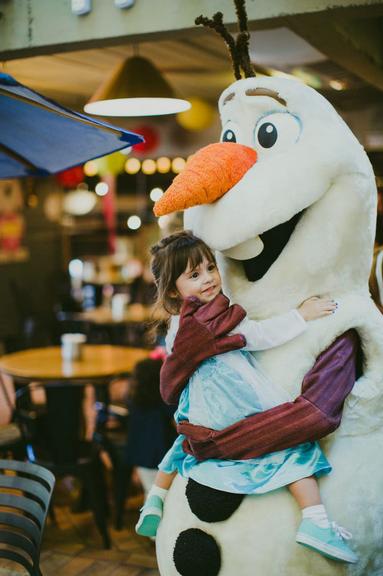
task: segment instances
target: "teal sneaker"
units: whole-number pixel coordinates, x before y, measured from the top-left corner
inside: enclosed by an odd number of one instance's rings
[[[359,559],[347,544],[344,540],[349,540],[353,537],[349,532],[332,521],[327,528],[322,528],[309,519],[303,519],[298,529],[296,537],[297,542],[317,551],[330,559],[351,563],[356,563]]]
[[[158,527],[162,517],[163,509],[163,500],[158,496],[152,494],[146,501],[140,512],[141,512],[138,522],[135,527],[136,533],[142,536],[155,537],[157,532]]]

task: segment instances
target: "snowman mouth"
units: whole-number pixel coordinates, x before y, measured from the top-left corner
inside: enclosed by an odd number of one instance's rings
[[[246,260],[242,260],[243,267],[247,278],[250,282],[254,282],[260,280],[267,272],[279,256],[288,242],[292,234],[304,211],[304,210],[294,215],[290,220],[271,228],[259,236],[264,245],[262,252],[256,256]]]

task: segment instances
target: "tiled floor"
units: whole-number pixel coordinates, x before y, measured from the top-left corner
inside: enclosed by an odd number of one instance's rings
[[[54,506],[57,519],[57,526],[52,525],[49,519],[46,527],[41,556],[41,569],[44,576],[159,576],[156,560],[154,544],[148,539],[137,536],[134,531],[134,525],[137,520],[140,499],[129,499],[128,508],[125,517],[125,529],[118,532],[111,527],[112,549],[106,550],[102,549],[100,537],[94,525],[92,514],[88,512],[72,514],[68,505]],[[12,565],[13,569],[8,568],[5,561],[0,560],[0,576],[19,576],[26,573]]]

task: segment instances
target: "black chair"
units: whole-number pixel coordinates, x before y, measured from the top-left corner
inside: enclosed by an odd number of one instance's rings
[[[30,463],[11,460],[0,460],[0,557],[11,561],[23,566],[31,576],[42,576],[39,564],[41,541],[55,481],[53,474],[44,468]]]
[[[104,470],[100,455],[100,447],[94,442],[84,440],[84,427],[82,406],[84,386],[69,383],[65,385],[51,385],[43,387],[46,395],[46,405],[45,410],[40,412],[27,438],[27,451],[29,460],[47,468],[58,478],[72,475],[81,481],[83,498],[79,509],[85,509],[85,501],[93,513],[96,525],[102,538],[104,548],[111,548],[111,543],[107,525],[108,510],[107,491]],[[28,385],[17,389],[16,413],[25,411],[28,403],[29,390]],[[54,511],[52,507],[51,514],[53,520]],[[33,387],[42,387],[39,383]]]
[[[122,404],[108,404],[98,401],[96,404],[98,427],[97,428],[102,431],[96,431],[94,435],[95,439],[99,444],[108,454],[111,460],[113,467],[112,475],[113,481],[114,523],[115,529],[119,531],[123,529],[123,523],[125,503],[130,487],[133,467],[126,462],[127,425],[129,416],[129,412],[126,406]],[[119,425],[111,430],[107,428],[106,423],[111,416]]]
[[[24,436],[22,427],[20,423],[13,421],[9,423],[0,425],[0,457],[8,457],[10,452],[14,458],[22,460],[26,457],[26,449]],[[15,413],[14,412],[14,408],[1,374],[0,375],[0,388],[2,395],[12,414],[12,420],[14,420]]]

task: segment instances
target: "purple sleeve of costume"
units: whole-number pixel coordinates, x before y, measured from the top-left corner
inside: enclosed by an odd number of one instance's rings
[[[356,375],[357,354],[359,350],[359,339],[355,330],[349,330],[334,341],[318,358],[312,369],[307,373],[303,381],[301,395],[293,402],[284,403],[266,411],[248,417],[222,430],[217,431],[183,422],[178,423],[177,431],[187,437],[183,448],[200,460],[212,458],[225,459],[241,459],[254,458],[264,454],[288,448],[304,442],[318,440],[335,430],[340,425],[344,401],[355,383]]]

